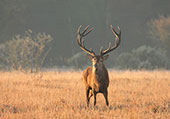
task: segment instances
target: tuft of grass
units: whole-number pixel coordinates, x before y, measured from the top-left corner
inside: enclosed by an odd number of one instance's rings
[[[90,107],[86,107],[85,98],[85,92],[83,82],[81,79],[81,71],[52,72],[42,72],[38,74],[26,74],[19,72],[0,72],[0,119],[55,119],[118,119],[170,119],[170,71],[120,71],[110,70],[109,73],[110,81],[108,98],[110,103],[109,107],[105,107],[105,101],[103,95],[99,94],[97,96],[97,106],[93,108],[93,98],[91,98]]]

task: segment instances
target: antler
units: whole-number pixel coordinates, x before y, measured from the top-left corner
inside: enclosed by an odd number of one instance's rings
[[[92,27],[90,30],[87,29],[89,28],[89,25],[84,30],[82,33],[80,33],[80,29],[81,29],[82,25],[80,25],[77,32],[78,33],[78,36],[77,36],[77,42],[81,49],[90,55],[92,56],[95,56],[95,53],[92,51],[91,47],[89,51],[87,48],[85,48],[85,46],[84,46],[84,39],[81,39],[90,33],[93,29]],[[88,31],[87,31],[88,30]]]
[[[111,26],[110,24],[111,30],[115,36],[116,37],[115,40],[115,44],[112,48],[111,46],[111,42],[110,41],[109,45],[107,49],[103,51],[103,47],[101,47],[100,52],[101,55],[104,55],[112,51],[117,48],[120,44],[121,38],[121,31],[119,26],[117,27],[119,31],[119,33],[117,33],[114,29],[112,25]]]

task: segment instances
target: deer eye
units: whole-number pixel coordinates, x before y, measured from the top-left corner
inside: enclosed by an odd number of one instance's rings
[[[96,58],[91,59],[94,61],[96,61]]]
[[[94,58],[92,59],[96,60],[98,59]]]

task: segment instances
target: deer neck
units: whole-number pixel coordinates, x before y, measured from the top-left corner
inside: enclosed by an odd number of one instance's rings
[[[104,71],[106,69],[104,64],[102,64],[102,65],[97,67],[93,66],[92,65],[92,70],[93,74],[97,75],[101,75]]]

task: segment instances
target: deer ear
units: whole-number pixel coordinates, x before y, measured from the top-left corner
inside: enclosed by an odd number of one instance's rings
[[[90,60],[92,60],[94,57],[88,54],[87,55]]]
[[[103,60],[107,60],[109,56],[110,55],[105,55],[104,57],[103,55]]]

